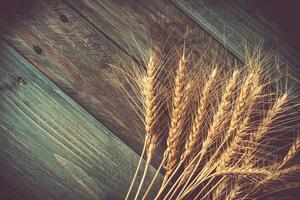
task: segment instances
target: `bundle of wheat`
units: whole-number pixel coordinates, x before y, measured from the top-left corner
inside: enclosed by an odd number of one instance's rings
[[[184,49],[177,64],[176,70],[166,69],[166,64],[155,54],[151,54],[147,60],[147,71],[133,69],[131,75],[126,79],[133,87],[141,103],[131,103],[143,116],[145,127],[145,142],[140,161],[126,197],[128,200],[132,194],[135,199],[146,199],[154,184],[160,184],[155,199],[258,199],[282,191],[296,188],[300,189],[299,179],[295,175],[300,172],[300,166],[295,160],[300,148],[300,136],[297,131],[298,127],[298,105],[296,96],[291,89],[281,82],[282,78],[274,72],[271,59],[267,56],[263,56],[259,50],[247,53],[245,65],[228,68],[224,67],[214,57],[209,61],[209,56],[198,57],[197,62],[190,62],[190,55]],[[157,145],[166,136],[166,147],[162,160],[152,181],[143,194],[141,193],[145,177]],[[133,187],[144,156],[146,156],[146,164],[137,191],[133,194]],[[163,182],[155,181],[160,173],[164,174]]]

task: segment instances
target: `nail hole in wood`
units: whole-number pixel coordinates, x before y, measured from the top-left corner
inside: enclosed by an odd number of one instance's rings
[[[17,83],[22,86],[23,85],[27,84],[26,83],[26,82],[22,77],[18,76],[17,79]]]
[[[62,14],[60,16],[60,20],[65,23],[68,22],[68,19],[66,15]]]
[[[40,46],[35,45],[34,44],[33,49],[35,52],[36,53],[39,55],[41,55],[43,50],[39,47]]]

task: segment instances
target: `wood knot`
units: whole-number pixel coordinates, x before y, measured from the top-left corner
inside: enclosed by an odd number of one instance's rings
[[[21,86],[26,85],[26,81],[21,77],[19,75],[17,78],[17,83]]]
[[[40,46],[34,45],[33,48],[34,52],[39,55],[41,55],[43,51],[42,48],[38,47]]]
[[[60,19],[63,23],[67,23],[68,21],[68,19],[66,15],[62,14],[60,15]]]

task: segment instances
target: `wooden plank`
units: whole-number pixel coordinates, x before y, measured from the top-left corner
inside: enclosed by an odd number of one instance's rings
[[[167,0],[154,0],[150,1],[146,0],[141,0],[137,1],[133,0],[127,0],[123,1],[117,0],[86,0],[82,1],[64,0],[65,2],[88,21],[108,36],[121,47],[130,51],[130,53],[138,54],[140,52],[137,48],[142,48],[144,52],[149,52],[149,42],[157,49],[161,48],[166,45],[171,48],[177,45],[182,46],[184,40],[187,47],[194,49],[195,53],[202,54],[203,50],[208,44],[212,46],[215,45],[221,48],[221,45],[216,42],[207,32],[195,23],[179,9]]]
[[[140,1],[130,0],[121,1],[119,0],[86,0],[82,1],[64,0],[69,6],[106,35],[110,37],[117,45],[126,50],[131,54],[139,59],[139,55],[142,51],[147,53],[152,50],[163,51],[160,53],[166,53],[173,48],[181,48],[184,42],[187,48],[193,51],[195,58],[199,57],[209,50],[212,52],[219,50],[219,57],[224,56],[229,62],[235,59],[233,55],[225,52],[223,46],[219,44],[216,40],[196,23],[195,23],[179,9],[167,0],[138,0]],[[159,149],[157,155],[162,155],[164,152]]]
[[[60,87],[67,94],[82,106],[106,127],[137,152],[141,150],[143,141],[144,127],[138,117],[128,104],[121,92],[120,85],[116,80],[113,71],[108,64],[114,64],[116,56],[124,56],[122,51],[115,44],[68,6],[59,0],[50,1],[44,0],[33,1],[19,1],[16,3],[7,3],[14,4],[6,9],[6,4],[0,3],[1,12],[0,25],[0,35],[27,59]]]
[[[119,91],[119,85],[114,81],[112,70],[107,64],[114,64],[114,58],[122,53],[119,48],[128,50],[133,49],[131,53],[138,54],[137,46],[148,52],[150,42],[158,49],[162,47],[168,38],[170,48],[183,39],[185,33],[185,43],[189,48],[193,48],[195,53],[201,55],[208,44],[220,46],[215,40],[195,23],[168,1],[155,0],[150,2],[145,0],[141,1],[128,0],[124,1],[113,0],[97,1],[93,0],[77,1],[67,1],[55,0],[50,2],[45,0],[25,1],[15,7],[20,8],[12,11],[6,16],[13,16],[0,19],[1,35],[25,57],[42,71],[71,97],[81,105],[105,126],[136,151],[140,152],[142,145],[143,125],[130,107]],[[161,150],[157,155],[162,155]]]
[[[172,2],[218,40],[223,43],[232,53],[242,60],[244,60],[244,53],[245,41],[251,46],[257,45],[261,42],[264,42],[264,49],[268,50],[272,49],[277,51],[282,64],[286,68],[290,68],[290,76],[300,84],[300,70],[299,66],[300,62],[299,52],[292,48],[290,44],[293,41],[283,32],[262,12],[256,7],[253,1],[238,1],[240,0],[224,1],[198,0],[191,0],[187,1],[183,0],[169,0]]]
[[[138,160],[138,155],[103,126],[86,111],[70,98],[60,89],[14,50],[1,40],[0,45],[0,149],[0,179],[5,181],[3,185],[11,185],[18,189],[15,196],[16,198],[20,196],[24,199],[68,199],[73,200],[80,199],[121,199],[125,195]],[[0,190],[0,197],[4,197],[6,191]],[[151,175],[155,171],[150,168]]]

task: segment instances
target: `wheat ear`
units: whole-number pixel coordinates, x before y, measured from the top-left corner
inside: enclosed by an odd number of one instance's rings
[[[275,165],[275,168],[278,169],[282,168],[284,166],[297,155],[300,150],[300,134],[298,134],[292,145],[285,156],[282,160],[279,165]]]
[[[288,97],[287,93],[284,93],[283,95],[277,98],[273,105],[268,111],[266,115],[262,120],[256,132],[253,133],[252,137],[253,147],[249,150],[245,152],[244,159],[244,165],[247,166],[254,164],[255,163],[250,164],[252,160],[255,153],[256,146],[257,146],[259,142],[266,134],[271,127],[270,126],[275,119],[278,114],[282,111],[283,107],[283,106],[287,101],[287,97]]]
[[[198,141],[201,128],[204,122],[205,112],[210,99],[210,93],[213,88],[213,84],[216,78],[217,74],[217,68],[215,68],[211,73],[209,78],[207,82],[205,84],[202,90],[201,95],[199,99],[199,102],[197,110],[192,122],[192,126],[191,131],[188,135],[187,139],[186,140],[183,154],[181,155],[181,159],[182,161],[186,159],[195,147],[197,142]]]
[[[245,115],[243,120],[242,121],[240,126],[236,132],[236,134],[233,139],[232,143],[227,151],[221,159],[220,164],[222,167],[218,168],[220,169],[228,164],[237,154],[237,150],[241,145],[242,147],[246,134],[247,136],[247,130],[250,125],[250,115],[252,110],[256,103],[263,88],[263,85],[260,84],[260,69],[258,68],[253,70],[247,78],[241,90],[240,102],[244,98],[248,103],[249,104]],[[234,199],[235,197],[239,192],[240,188],[240,177],[239,177],[235,180],[233,187],[230,192],[226,199]],[[237,110],[239,110],[238,112],[242,113],[243,111],[244,110],[238,109],[239,106],[237,106]],[[224,188],[224,184],[227,184],[223,182],[223,183],[219,186]],[[216,193],[222,193],[221,188]],[[246,96],[249,96],[249,99],[247,100]],[[247,102],[245,102],[241,104],[245,104]]]
[[[246,135],[248,126],[249,126],[249,116],[246,116],[241,123],[241,124],[238,131],[237,129],[237,133],[230,147],[225,152],[221,157],[220,163],[217,167],[216,171],[220,171],[225,168],[236,154],[237,150],[243,142],[244,136]],[[214,198],[215,199],[216,199],[221,196],[223,191],[226,187],[227,182],[228,180],[226,178],[221,181],[221,182],[216,188],[213,194]],[[232,187],[232,191],[235,191],[230,195],[234,195],[236,193],[236,189]]]
[[[287,101],[287,97],[288,97],[287,93],[284,94],[276,100],[272,107],[268,112],[265,118],[264,118],[257,131],[254,135],[254,142],[259,142],[264,136],[270,128],[271,123],[273,122],[275,118],[282,110],[283,106]]]
[[[183,116],[183,112],[186,106],[187,106],[187,102],[182,100],[184,100],[184,93],[183,93],[186,83],[186,63],[185,56],[183,55],[180,60],[175,79],[175,89],[173,103],[173,108],[171,112],[171,123],[167,140],[167,145],[166,154],[167,158],[165,168],[166,172],[165,177],[163,182],[164,182],[168,179],[172,172],[176,164],[179,157],[180,150],[181,136],[182,138],[181,129],[182,127],[184,122],[182,116]]]
[[[285,183],[283,187],[283,185],[275,186],[277,187],[272,187],[271,191],[268,192],[266,191],[263,192],[265,193],[255,198],[256,199],[261,199],[266,196],[282,191],[290,189],[297,189],[295,188],[299,189],[300,187],[300,182],[298,181],[299,182]]]
[[[218,71],[216,67],[215,69],[213,69],[208,79],[203,88],[200,96],[199,99],[198,107],[192,121],[192,126],[191,130],[186,139],[184,150],[183,154],[182,154],[180,159],[182,163],[189,155],[190,155],[193,149],[195,149],[201,130],[202,127],[205,119],[206,111],[208,104],[210,100],[210,93],[213,88],[214,83],[216,80],[217,73]],[[189,176],[183,176],[178,184],[181,185],[185,182],[188,177]],[[191,169],[194,167],[188,167]]]
[[[147,68],[147,73],[146,78],[143,84],[143,90],[145,110],[145,123],[146,137],[145,141],[146,145],[146,151],[147,159],[145,169],[137,191],[135,197],[135,199],[137,199],[141,190],[143,183],[147,173],[148,168],[151,162],[152,156],[153,153],[155,148],[157,136],[157,134],[154,129],[155,127],[155,121],[158,114],[157,107],[158,100],[157,99],[157,95],[155,90],[157,90],[157,77],[156,79],[157,71],[157,65],[155,65],[154,57],[152,56],[151,56],[148,63]]]
[[[233,100],[233,97],[235,93],[237,86],[239,71],[235,70],[232,75],[231,79],[229,81],[221,100],[220,104],[218,105],[218,109],[216,113],[213,117],[212,125],[211,126],[204,141],[203,140],[202,148],[200,152],[201,156],[200,155],[200,159],[205,155],[208,149],[212,144],[214,140],[222,131],[222,129],[228,120],[228,114],[231,113],[231,108]]]
[[[226,167],[233,157],[236,151],[243,140],[245,136],[249,121],[249,112],[251,111],[251,107],[247,109],[247,102],[248,104],[252,102],[251,96],[253,93],[253,84],[258,81],[254,81],[254,73],[250,73],[246,78],[241,87],[239,96],[238,97],[232,117],[230,122],[229,129],[228,129],[223,143],[231,136],[233,135],[233,139],[231,143],[227,148],[222,154],[219,161],[219,165],[217,166],[216,171],[220,171]],[[226,176],[217,186],[213,193],[213,199],[217,199],[221,197],[223,192],[227,185],[228,179]],[[242,121],[242,115],[246,115],[243,120]]]
[[[228,120],[226,118],[230,112],[230,110],[232,103],[232,97],[234,96],[238,82],[239,72],[238,70],[235,70],[232,75],[228,82],[221,99],[221,102],[219,103],[217,111],[213,117],[212,125],[210,127],[207,133],[207,135],[202,144],[202,147],[200,151],[197,156],[197,163],[194,165],[192,162],[187,169],[185,169],[182,179],[187,179],[183,176],[188,176],[188,179],[181,190],[181,191],[179,195],[186,189],[190,180],[193,176],[199,165],[202,160],[203,157],[206,153],[208,149],[213,143],[214,139],[220,134],[222,129],[224,125]],[[177,187],[173,193],[176,191],[178,187]]]
[[[157,195],[155,199],[157,199],[161,194],[164,190],[170,181],[176,174],[176,173],[180,168],[183,163],[183,160],[180,160],[176,167],[174,167],[170,175],[167,176],[169,177],[165,177],[163,182]],[[182,110],[186,109],[190,103],[191,101],[191,97],[190,95],[192,90],[192,86],[188,81],[184,89],[183,93],[185,94],[182,101],[183,108]],[[164,162],[167,158],[166,153],[164,157],[163,156],[163,160]],[[168,151],[164,152],[167,153],[167,152]],[[177,182],[176,180],[176,182],[175,185]]]
[[[251,167],[255,164],[253,160],[253,159],[255,155],[255,149],[256,149],[259,142],[267,133],[271,127],[270,125],[271,125],[276,118],[278,114],[282,111],[284,105],[287,101],[287,97],[288,97],[287,93],[284,93],[284,94],[277,98],[270,109],[268,111],[266,115],[262,120],[256,132],[254,132],[251,139],[253,143],[252,148],[245,152],[243,156],[244,158],[242,165],[245,166]],[[257,184],[254,190],[258,188],[260,185],[265,184],[276,177],[280,177],[280,174],[284,174],[284,173],[274,170],[274,168],[270,168],[273,173],[273,175],[269,176],[261,182]]]
[[[262,90],[261,86],[257,85],[259,77],[257,73],[250,73],[247,77],[241,88],[241,89],[236,105],[236,107],[233,113],[229,128],[226,134],[225,139],[233,135],[233,139],[221,157],[217,169],[219,171],[225,168],[234,156],[237,150],[241,144],[247,132],[247,129],[249,125],[250,120],[250,116],[253,106],[258,98]]]

